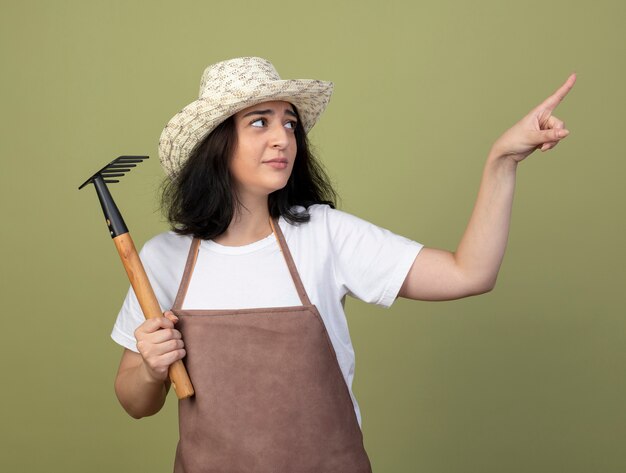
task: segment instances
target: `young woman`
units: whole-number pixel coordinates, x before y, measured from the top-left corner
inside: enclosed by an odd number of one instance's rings
[[[281,80],[271,63],[261,58],[237,58],[207,67],[202,79],[200,97],[174,117],[163,130],[158,153],[169,179],[164,200],[173,231],[159,235],[144,245],[141,256],[165,316],[145,321],[134,294],[130,289],[111,336],[125,348],[115,383],[116,393],[125,411],[137,419],[160,411],[169,388],[168,366],[183,357],[196,392],[195,397],[180,401],[180,437],[174,471],[231,471],[367,472],[371,469],[362,443],[359,409],[351,391],[355,359],[342,306],[346,294],[387,307],[398,297],[423,300],[450,300],[492,290],[506,247],[517,165],[535,150],[548,151],[569,133],[552,112],[576,82],[574,74],[552,95],[497,140],[488,155],[474,211],[456,253],[428,248],[334,209],[334,190],[308,148],[306,133],[313,127],[330,99],[332,83],[312,80]]]

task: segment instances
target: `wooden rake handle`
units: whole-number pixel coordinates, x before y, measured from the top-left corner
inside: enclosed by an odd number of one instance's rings
[[[144,315],[146,319],[160,317],[162,316],[162,312],[131,237],[129,233],[123,233],[113,239],[134,291],[136,295]],[[187,372],[182,360],[178,360],[169,366],[169,376],[178,398],[183,399],[190,397],[195,393]]]

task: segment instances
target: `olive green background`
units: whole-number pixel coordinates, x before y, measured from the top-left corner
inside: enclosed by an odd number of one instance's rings
[[[2,0],[0,24],[2,58],[0,132],[2,226],[3,376],[0,449],[0,471],[117,472],[170,472],[177,434],[175,396],[158,416],[137,421],[127,416],[115,400],[113,381],[121,350],[108,336],[128,285],[92,190],[77,191],[78,184],[119,154],[148,154],[153,157],[112,189],[138,246],[167,227],[158,210],[156,192],[162,177],[155,150],[161,129],[173,114],[196,97],[201,71],[208,64],[234,56],[259,55],[271,59],[284,78],[316,78],[335,81],[335,92],[328,109],[310,136],[342,197],[340,208],[430,246],[455,249],[470,213],[484,160],[493,140],[576,71],[579,82],[557,112],[573,133],[552,152],[535,154],[520,166],[510,242],[496,289],[488,295],[446,303],[399,301],[388,311],[349,299],[346,307],[358,362],[354,390],[362,408],[365,443],[375,472],[626,472],[625,292],[624,145],[626,6],[619,0],[574,3],[570,1],[323,1],[299,2],[255,1],[27,1],[19,3]]]

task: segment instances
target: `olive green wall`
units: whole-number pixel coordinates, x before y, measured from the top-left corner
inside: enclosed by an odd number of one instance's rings
[[[138,245],[166,227],[157,209],[156,191],[161,178],[155,147],[164,123],[196,96],[201,72],[207,64],[234,56],[259,55],[271,59],[283,77],[334,80],[335,96],[311,138],[341,193],[343,209],[431,246],[455,249],[470,212],[484,159],[493,140],[576,71],[579,83],[557,111],[573,134],[550,153],[535,155],[521,166],[509,247],[495,292],[480,297],[447,303],[399,302],[388,311],[351,300],[346,305],[357,357],[356,394],[363,410],[365,443],[376,472],[626,472],[625,292],[624,144],[626,8],[620,0],[574,1],[337,1],[25,1],[1,1],[0,26],[2,58],[0,132],[2,227],[3,375],[0,450],[0,471],[117,472],[170,472],[177,434],[175,398],[155,417],[135,422],[118,406],[112,386],[121,350],[108,336],[128,284],[109,238],[93,190],[76,191],[79,183],[119,154],[150,154],[152,159],[112,189]]]

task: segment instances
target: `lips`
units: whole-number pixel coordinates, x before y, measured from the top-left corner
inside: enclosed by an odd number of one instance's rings
[[[276,169],[283,169],[287,168],[288,164],[288,160],[285,158],[274,158],[274,159],[263,161],[263,164],[266,164]]]

